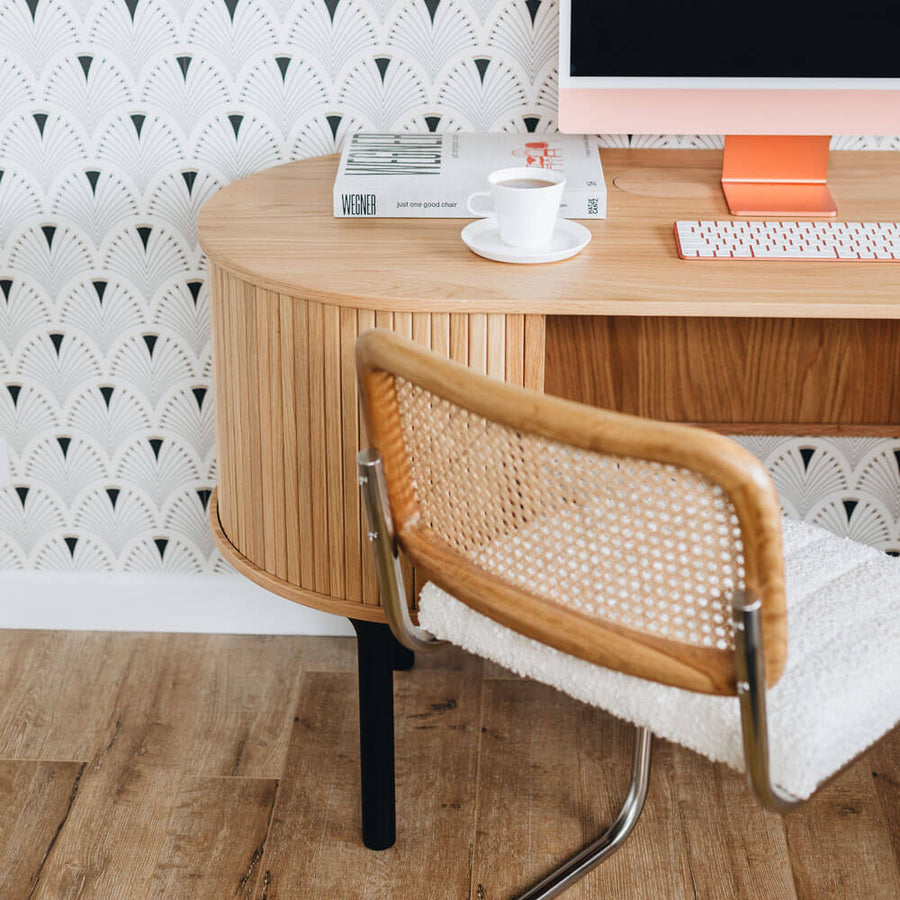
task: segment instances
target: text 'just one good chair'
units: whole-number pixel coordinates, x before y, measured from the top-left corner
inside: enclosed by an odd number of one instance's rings
[[[738,444],[711,432],[586,407],[481,377],[396,335],[377,331],[364,334],[357,344],[358,371],[371,448],[360,453],[359,465],[383,605],[397,639],[414,651],[449,641],[636,723],[631,784],[619,817],[603,835],[522,895],[522,900],[554,897],[616,850],[634,827],[646,798],[654,733],[745,771],[753,793],[768,808],[785,812],[900,720],[900,560],[799,521],[782,519],[774,487],[762,463]],[[419,595],[419,626],[411,620],[397,550],[432,578]]]

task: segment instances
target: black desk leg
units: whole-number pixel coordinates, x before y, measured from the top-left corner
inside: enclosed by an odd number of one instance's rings
[[[409,670],[413,667],[415,660],[415,653],[406,647],[393,637],[393,669],[396,671],[405,671]]]
[[[392,846],[396,838],[394,781],[393,686],[394,652],[395,639],[386,624],[350,619],[357,635],[359,700],[362,821],[363,841],[368,849],[383,850]]]

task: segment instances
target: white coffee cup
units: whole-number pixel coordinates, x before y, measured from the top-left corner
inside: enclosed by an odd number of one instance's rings
[[[487,176],[491,188],[490,192],[477,192],[470,195],[467,202],[468,211],[475,216],[496,216],[501,240],[511,246],[523,248],[540,248],[546,246],[551,240],[565,183],[565,177],[558,173],[535,167],[518,167],[496,170]],[[482,197],[491,199],[492,209],[478,209],[473,202]]]

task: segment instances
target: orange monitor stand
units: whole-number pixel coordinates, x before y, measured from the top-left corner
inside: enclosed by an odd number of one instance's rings
[[[721,182],[731,214],[745,216],[777,216],[782,217],[835,216],[838,211],[827,185],[827,167],[830,137],[826,135],[803,136],[783,135],[727,135],[725,141]]]

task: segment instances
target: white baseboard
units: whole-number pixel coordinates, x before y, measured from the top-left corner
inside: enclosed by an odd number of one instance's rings
[[[301,606],[271,593],[238,575],[166,575],[0,571],[0,628],[207,633],[264,634],[351,635],[353,630],[347,619]]]

